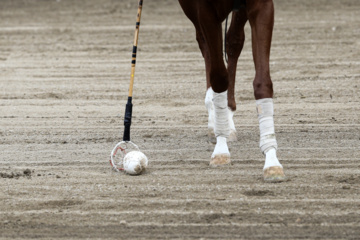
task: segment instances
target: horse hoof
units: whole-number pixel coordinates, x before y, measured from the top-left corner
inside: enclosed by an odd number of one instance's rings
[[[286,181],[287,179],[283,171],[283,168],[278,166],[273,166],[275,167],[270,167],[265,169],[264,172],[264,180],[265,182],[269,182],[273,183]]]
[[[237,137],[236,132],[237,131],[231,130],[229,137],[227,138],[227,142],[236,142],[237,141]]]
[[[227,165],[231,164],[230,155],[228,154],[218,154],[213,157],[212,158],[209,165],[213,167],[221,166],[226,165]]]
[[[208,138],[211,143],[216,144],[216,140],[217,141],[215,136],[214,129],[209,128],[208,131]]]

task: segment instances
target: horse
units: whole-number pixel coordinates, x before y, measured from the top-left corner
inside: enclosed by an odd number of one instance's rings
[[[235,82],[237,62],[243,48],[245,38],[244,25],[249,21],[251,29],[253,59],[255,67],[255,76],[253,82],[253,86],[260,131],[260,150],[265,156],[265,164],[263,168],[263,177],[265,182],[279,182],[287,180],[282,167],[277,157],[277,143],[275,133],[273,115],[273,85],[271,80],[269,63],[271,43],[274,24],[274,4],[272,0],[178,0],[184,13],[193,24],[196,31],[196,39],[205,62],[206,78],[206,87],[205,105],[208,111],[208,132],[216,138],[216,144],[210,160],[210,166],[218,167],[231,164],[230,154],[227,141],[236,141],[236,130],[233,120],[233,116],[236,109],[236,104],[234,96]],[[227,66],[225,66],[222,49],[223,44],[222,29],[222,23],[232,11],[231,23],[227,32],[225,45],[228,58]]]

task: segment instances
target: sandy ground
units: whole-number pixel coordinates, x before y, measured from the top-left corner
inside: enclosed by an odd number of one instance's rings
[[[238,141],[230,144],[233,163],[231,167],[212,169],[208,165],[214,145],[207,140],[207,115],[204,103],[205,89],[204,64],[195,39],[194,29],[175,0],[158,0],[144,1],[134,92],[132,139],[149,158],[150,164],[145,174],[135,177],[112,172],[108,163],[110,151],[122,137],[124,108],[126,103],[130,72],[130,61],[137,7],[137,1],[93,0],[16,0],[1,2],[0,11],[0,239],[44,238],[49,239],[115,238],[120,239],[140,238],[147,239],[163,238],[246,239],[360,239],[360,119],[360,2],[356,0],[312,0],[296,1],[276,0],[276,21],[272,48],[271,67],[275,90],[276,129],[279,147],[278,155],[290,180],[279,184],[269,184],[262,181],[263,157],[258,148],[258,126],[252,88],[254,73],[251,50],[249,26],[246,27],[247,38],[244,50],[239,62],[236,90],[238,109],[235,115]]]

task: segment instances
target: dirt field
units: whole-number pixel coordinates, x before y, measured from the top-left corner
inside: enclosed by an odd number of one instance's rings
[[[137,0],[56,0],[1,1],[0,13],[0,239],[42,238],[47,239],[115,238],[120,239],[140,238],[147,239],[183,238],[188,239],[360,239],[360,14],[360,2],[356,0],[290,0],[276,0],[276,21],[272,46],[271,67],[275,90],[275,120],[279,149],[278,154],[290,181],[278,184],[270,184],[262,182],[262,170],[264,159],[258,148],[258,125],[252,88],[253,69],[249,25],[246,29],[247,37],[243,53],[239,61],[236,94],[238,109],[235,116],[239,142],[229,144],[233,162],[231,167],[214,169],[207,166],[214,146],[207,140],[207,113],[204,105],[205,87],[204,64],[196,43],[194,30],[190,22],[183,14],[176,0],[145,0],[144,4],[134,89],[132,139],[149,158],[150,164],[146,174],[134,177],[112,172],[108,161],[111,150],[122,137],[124,112],[130,75],[130,61],[137,7]]]

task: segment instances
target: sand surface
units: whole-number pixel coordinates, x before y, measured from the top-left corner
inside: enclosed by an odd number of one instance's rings
[[[54,0],[2,1],[0,10],[0,239],[44,238],[49,239],[133,238],[154,239],[175,238],[236,239],[359,239],[360,233],[360,17],[360,2],[356,0],[311,0],[297,1],[275,0],[276,18],[272,47],[271,68],[275,91],[275,121],[279,148],[278,155],[290,180],[279,185],[262,182],[262,170],[264,159],[258,148],[259,133],[252,87],[254,72],[251,49],[250,27],[246,25],[246,44],[239,60],[236,90],[237,110],[235,117],[238,141],[229,145],[233,163],[231,167],[213,169],[208,166],[214,146],[207,138],[207,113],[204,105],[205,89],[204,63],[195,39],[194,29],[175,0],[151,0],[144,2],[134,89],[132,139],[149,158],[149,166],[145,174],[135,177],[112,172],[108,162],[111,150],[122,138],[124,112],[130,76],[130,62],[138,1]]]

